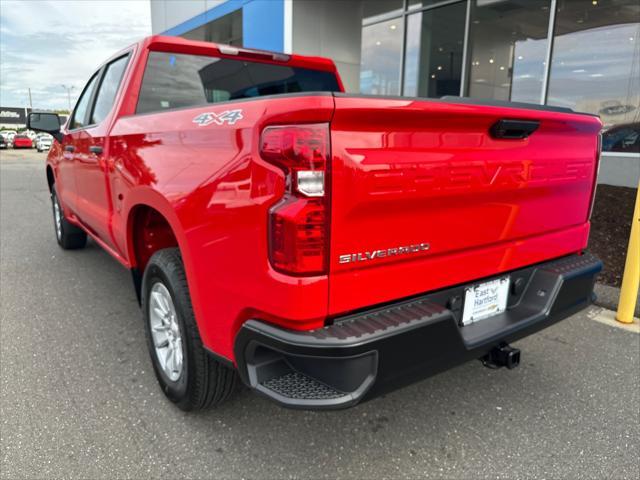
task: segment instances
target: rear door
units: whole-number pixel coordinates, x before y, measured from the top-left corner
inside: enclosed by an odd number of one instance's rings
[[[336,95],[336,110],[331,124],[332,156],[332,194],[330,311],[335,314],[470,281],[578,251],[585,247],[588,234],[588,217],[597,164],[598,134],[601,124],[597,117],[552,111],[407,99],[361,98]],[[517,128],[533,130],[528,136]]]
[[[108,245],[113,246],[111,231],[111,218],[112,204],[108,182],[107,172],[108,164],[108,152],[107,135],[110,125],[109,119],[130,55],[125,55],[107,64],[102,70],[98,86],[93,96],[86,126],[76,143],[74,172],[78,195],[77,204],[77,212],[84,225]]]

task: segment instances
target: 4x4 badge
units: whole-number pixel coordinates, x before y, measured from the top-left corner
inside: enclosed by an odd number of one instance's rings
[[[195,117],[192,121],[199,126],[206,126],[214,123],[218,125],[222,125],[226,123],[233,126],[239,119],[240,121],[243,117],[241,108],[234,110],[229,110],[219,113],[215,113],[211,112],[203,113]]]

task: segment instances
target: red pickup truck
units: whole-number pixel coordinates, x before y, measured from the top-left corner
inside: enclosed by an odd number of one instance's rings
[[[168,398],[186,411],[218,404],[230,395],[239,377],[246,385],[286,407],[344,408],[474,358],[489,366],[514,368],[521,353],[508,344],[585,308],[592,300],[594,279],[602,264],[586,250],[599,158],[601,121],[596,117],[561,108],[449,98],[437,100],[345,94],[334,64],[328,59],[279,54],[154,35],[115,55],[94,72],[65,127],[54,114],[31,113],[28,127],[56,137],[46,164],[57,242],[65,249],[83,248],[89,236],[131,271],[144,316],[150,354],[158,381]]]

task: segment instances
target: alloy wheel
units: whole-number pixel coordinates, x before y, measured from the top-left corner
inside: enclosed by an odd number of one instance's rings
[[[151,288],[149,300],[149,320],[153,343],[158,363],[167,377],[174,382],[180,378],[183,368],[183,344],[175,307],[170,292],[163,283],[157,282]]]

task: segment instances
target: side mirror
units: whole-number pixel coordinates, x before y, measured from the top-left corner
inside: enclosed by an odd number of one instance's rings
[[[47,133],[51,135],[61,144],[63,140],[63,135],[60,129],[60,120],[58,114],[52,113],[29,113],[27,120],[27,128],[33,130]]]

